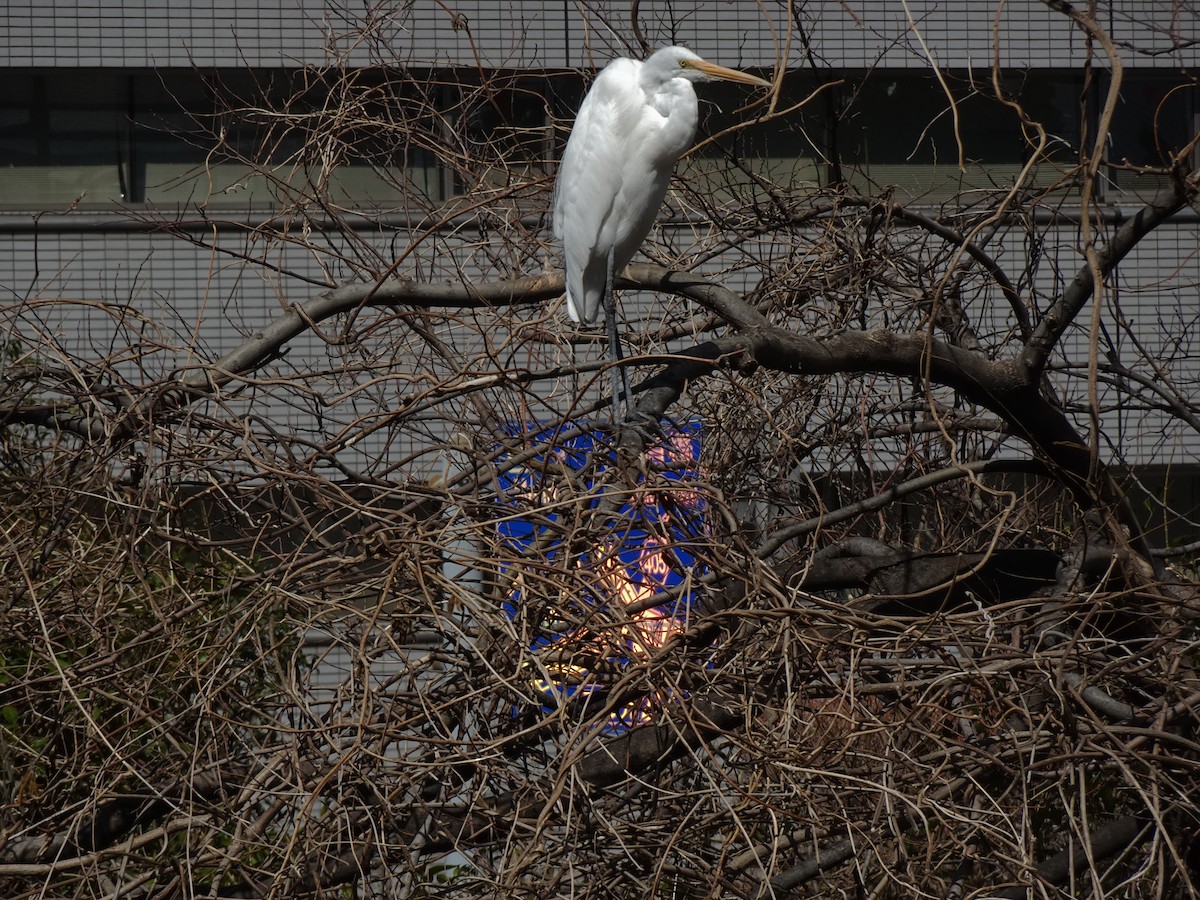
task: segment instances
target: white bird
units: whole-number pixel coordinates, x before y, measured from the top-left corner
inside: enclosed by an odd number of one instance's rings
[[[629,263],[650,230],[666,193],[676,160],[692,145],[698,119],[698,104],[692,82],[720,79],[769,88],[770,82],[753,75],[708,63],[687,48],[673,46],[660,49],[643,62],[625,58],[612,60],[599,75],[583,100],[560,164],[555,191],[553,219],[555,236],[563,242],[567,305],[573,322],[593,323],[602,304],[605,308],[610,346],[614,361],[619,361],[612,287],[613,277]]]

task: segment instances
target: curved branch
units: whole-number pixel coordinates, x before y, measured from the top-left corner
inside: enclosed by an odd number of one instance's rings
[[[153,791],[140,791],[111,797],[99,804],[94,814],[84,821],[48,835],[25,837],[10,841],[0,848],[0,875],[10,871],[15,866],[66,866],[65,860],[79,858],[107,849],[134,831],[159,820],[185,804],[215,804],[228,798],[242,773],[230,769],[198,775],[186,784],[175,782]]]
[[[1039,322],[1020,357],[1020,363],[1031,380],[1039,379],[1054,349],[1063,335],[1093,295],[1095,287],[1092,265],[1086,263],[1081,266],[1068,286]],[[1196,189],[1188,179],[1179,179],[1161,191],[1118,229],[1109,243],[1095,255],[1101,277],[1107,277],[1117,265],[1146,236],[1196,196]]]
[[[912,210],[898,203],[889,203],[885,208],[888,215],[921,228],[957,247],[981,265],[997,284],[1008,303],[1018,324],[1022,338],[1027,340],[1033,330],[1024,300],[1005,272],[994,259],[975,243],[954,229],[929,216]],[[874,198],[847,198],[840,199],[845,205],[873,206],[880,202]]]
[[[391,279],[381,283],[360,283],[348,284],[293,307],[229,353],[200,370],[194,370],[182,379],[181,387],[207,392],[227,384],[239,375],[251,371],[271,359],[291,340],[317,323],[336,315],[367,307],[406,305],[421,307],[459,308],[495,307],[534,304],[554,298],[563,292],[563,276],[556,271],[538,275],[474,285],[466,282],[451,284],[430,284]]]
[[[431,284],[399,279],[347,284],[297,304],[215,362],[187,370],[177,382],[160,386],[123,410],[120,419],[78,412],[78,407],[43,403],[0,408],[0,422],[32,424],[75,434],[89,441],[108,440],[119,441],[133,438],[150,411],[166,401],[175,409],[216,391],[278,357],[287,343],[324,320],[363,308],[403,305],[421,308],[461,309],[531,305],[550,301],[564,292],[563,273],[552,270],[536,275],[476,284],[467,282]],[[695,299],[739,328],[748,328],[768,323],[764,316],[731,291],[705,277],[648,265],[629,266],[620,279],[621,286],[662,291]]]
[[[821,337],[802,336],[770,324],[758,310],[724,287],[705,278],[651,266],[635,266],[623,273],[628,284],[693,297],[741,330],[739,334],[711,341],[680,355],[680,361],[640,386],[639,412],[656,420],[677,400],[690,381],[707,374],[722,361],[742,354],[777,371],[806,375],[884,373],[950,387],[1002,417],[1017,435],[1027,440],[1062,473],[1062,478],[1085,508],[1095,501],[1089,485],[1096,465],[1092,453],[1066,416],[1041,395],[1027,365],[1015,360],[991,360],[982,354],[942,342],[925,333],[896,334],[883,329]],[[189,371],[174,384],[161,385],[122,411],[119,419],[75,414],[70,421],[51,418],[88,439],[102,433],[112,440],[131,439],[159,404],[175,408],[216,391],[278,355],[287,342],[325,318],[365,307],[404,304],[453,308],[541,303],[561,294],[564,280],[558,271],[538,275],[475,285],[467,283],[430,285],[398,280],[347,285],[320,295],[288,311],[213,364]],[[1143,544],[1135,516],[1103,483],[1101,488],[1121,511],[1123,522],[1135,536],[1135,544]],[[1149,216],[1134,219],[1123,232],[1141,235],[1152,227]],[[1137,239],[1130,236],[1127,246],[1115,241],[1110,256],[1129,251]],[[1089,277],[1086,267],[1079,277]]]
[[[735,293],[707,278],[692,273],[671,270],[660,266],[639,264],[627,266],[618,280],[618,287],[635,287],[672,293],[693,299],[741,330],[768,325],[768,319],[760,312]]]
[[[762,326],[726,338],[710,341],[679,355],[681,360],[639,386],[638,412],[656,421],[679,397],[690,382],[711,372],[722,361],[744,356],[758,364],[780,371],[803,375],[883,373],[949,387],[1003,418],[1015,435],[1029,442],[1086,510],[1100,498],[1117,510],[1120,523],[1130,531],[1132,548],[1149,560],[1152,554],[1135,514],[1107,474],[1094,482],[1096,463],[1091,450],[1062,410],[1052,404],[1027,377],[1018,361],[988,359],[984,355],[937,340],[927,333],[897,334],[880,328],[869,332],[848,332],[826,337],[801,336],[775,326]]]
[[[871,497],[821,516],[812,518],[776,531],[759,547],[758,556],[765,558],[791,539],[813,532],[821,528],[851,519],[894,502],[910,494],[925,490],[944,482],[972,475],[994,474],[998,472],[1041,475],[1049,474],[1047,466],[1035,460],[988,460],[971,462],[945,468],[889,487]]]
[[[1009,360],[991,360],[980,354],[942,342],[925,333],[896,334],[880,328],[869,332],[848,332],[826,338],[813,338],[796,335],[779,328],[757,331],[748,336],[755,361],[768,367],[808,375],[857,374],[873,372],[918,379],[953,389],[1003,418],[1017,435],[1028,441],[1054,465],[1063,470],[1072,489],[1087,506],[1091,501],[1086,485],[1093,461],[1089,448],[1062,411],[1051,405],[1027,379],[1021,368]]]
[[[1037,868],[1037,880],[1054,885],[1060,885],[1066,882],[1070,877],[1086,870],[1093,860],[1102,860],[1126,848],[1146,840],[1154,833],[1154,829],[1146,829],[1141,816],[1126,815],[1092,829],[1084,841],[1072,838],[1069,846],[1043,861]],[[1029,895],[1030,889],[1026,886],[1006,888],[995,896],[1002,898],[1023,898]]]

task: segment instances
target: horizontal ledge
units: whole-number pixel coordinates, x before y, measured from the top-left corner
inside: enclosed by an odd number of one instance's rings
[[[213,211],[210,219],[192,214],[167,219],[167,211],[148,207],[129,211],[101,210],[67,212],[0,210],[0,233],[13,234],[58,233],[162,233],[181,232],[194,233],[218,231],[239,232],[258,229],[278,220],[278,214],[266,208],[234,209]],[[348,213],[343,219],[361,228],[418,229],[427,224],[428,219],[399,214],[387,214],[369,218],[360,214]],[[1033,209],[1034,222],[1077,224],[1081,218],[1078,208],[1049,210]],[[1114,224],[1124,222],[1143,208],[1127,206],[1105,206],[1092,219]],[[1189,227],[1200,221],[1200,211],[1185,206],[1166,220],[1161,227]],[[458,231],[472,228],[477,216],[465,215],[446,220],[444,228]],[[549,223],[549,209],[543,214],[525,214],[520,219],[520,224],[532,227]],[[668,228],[689,228],[705,220],[700,217],[665,220],[662,225]],[[311,220],[319,230],[339,231],[332,219],[325,217]],[[940,210],[940,205],[912,204],[903,208],[926,212]],[[133,218],[137,214],[160,215],[164,217],[152,220]]]

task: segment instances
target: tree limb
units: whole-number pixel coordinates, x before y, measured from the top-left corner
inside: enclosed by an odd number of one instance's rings
[[[1093,295],[1095,288],[1092,264],[1086,262],[1079,269],[1062,294],[1042,317],[1020,356],[1019,361],[1026,378],[1035,381],[1040,378],[1054,349],[1064,334]],[[1141,240],[1197,196],[1196,186],[1192,184],[1197,172],[1188,179],[1176,179],[1120,226],[1107,245],[1097,252],[1096,256],[1101,277],[1107,277]]]

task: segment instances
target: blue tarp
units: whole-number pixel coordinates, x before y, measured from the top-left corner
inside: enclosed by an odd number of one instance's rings
[[[616,450],[604,433],[573,422],[551,427],[537,424],[509,426],[508,451],[499,458],[499,500],[505,512],[496,526],[502,549],[506,612],[531,630],[531,650],[536,654],[530,681],[546,698],[545,710],[569,700],[594,699],[633,664],[643,660],[686,627],[688,614],[699,601],[693,582],[708,571],[696,552],[708,543],[707,504],[700,486],[701,423],[665,424],[642,458],[623,473],[614,471]],[[644,696],[613,711],[604,727],[619,731],[649,719],[653,706],[667,698]],[[678,588],[677,596],[650,608],[627,613],[632,604],[644,605],[655,595]],[[533,572],[551,572],[553,577],[534,577]]]

